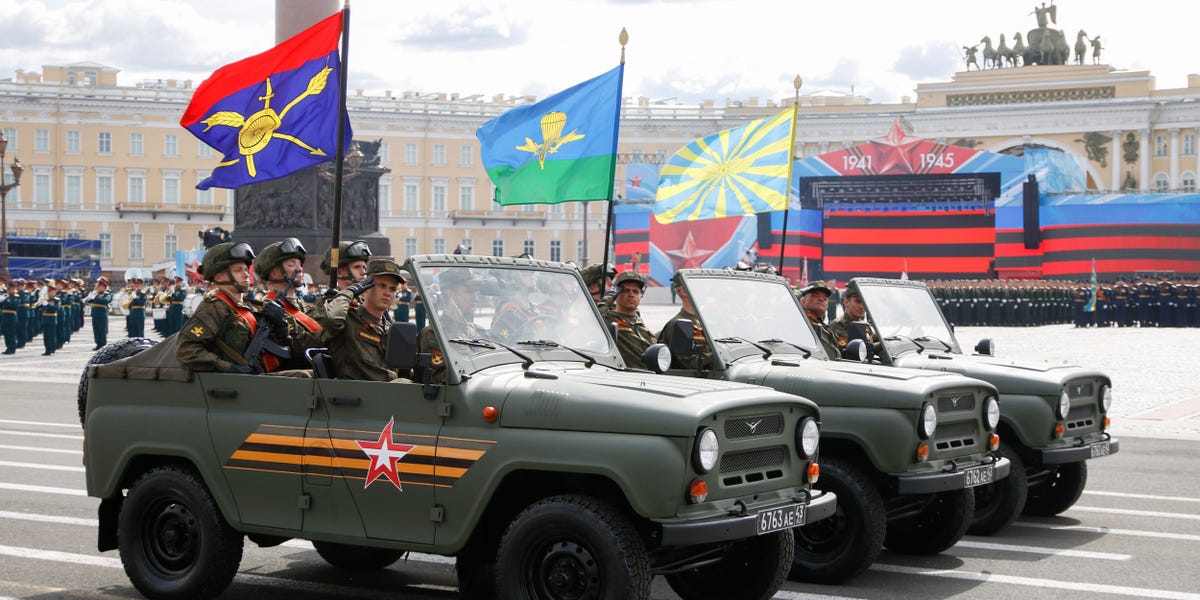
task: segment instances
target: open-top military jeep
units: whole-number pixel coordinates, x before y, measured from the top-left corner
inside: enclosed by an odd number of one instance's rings
[[[989,534],[1009,524],[1019,513],[1048,517],[1065,511],[1078,500],[1087,482],[1087,460],[1117,453],[1120,443],[1106,432],[1112,397],[1111,380],[1103,372],[1071,365],[994,358],[992,344],[986,339],[976,346],[974,355],[965,354],[926,284],[914,281],[857,277],[849,284],[859,288],[868,310],[868,317],[883,344],[875,360],[887,365],[959,373],[994,384],[1000,393],[1001,419],[998,427],[1002,441],[998,453],[1013,462],[1013,473],[1004,481],[976,488],[976,510],[970,533]]]
[[[200,598],[218,595],[236,575],[245,537],[265,547],[293,538],[310,539],[321,557],[338,568],[385,568],[409,550],[456,556],[461,595],[482,598],[647,598],[654,574],[663,575],[684,599],[770,598],[791,568],[792,528],[833,515],[836,496],[810,489],[817,476],[818,408],[809,400],[757,386],[671,377],[626,369],[576,269],[557,263],[501,258],[438,255],[412,258],[404,265],[427,303],[440,352],[418,353],[412,324],[394,324],[388,338],[388,364],[412,371],[412,378],[383,383],[329,378],[327,358],[316,351],[316,378],[188,372],[175,361],[174,338],[119,360],[88,367],[85,460],[88,495],[99,498],[99,550],[119,549],[126,571],[139,592],[153,598]],[[491,326],[499,311],[525,310],[521,327]]]
[[[674,369],[673,374],[760,384],[815,400],[822,410],[821,477],[816,487],[838,494],[836,518],[797,528],[793,578],[824,583],[838,582],[862,572],[876,559],[883,545],[895,551],[928,554],[941,552],[956,543],[966,531],[975,502],[971,488],[1004,478],[1009,473],[1009,461],[991,455],[998,443],[995,430],[999,417],[995,388],[988,383],[956,375],[894,369],[828,359],[786,280],[772,275],[724,270],[691,269],[678,272],[700,322],[677,321],[681,329],[672,335],[671,350],[674,355],[707,354],[697,370]]]

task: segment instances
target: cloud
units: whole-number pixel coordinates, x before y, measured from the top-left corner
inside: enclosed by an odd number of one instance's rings
[[[959,69],[959,49],[954,43],[946,41],[927,42],[924,46],[908,46],[901,49],[892,68],[897,73],[919,81],[934,79],[947,79]]]
[[[521,45],[528,39],[528,25],[509,18],[503,13],[488,7],[464,6],[446,14],[425,15],[412,21],[404,32],[394,38],[395,42],[403,46],[425,50],[474,51],[501,49]]]

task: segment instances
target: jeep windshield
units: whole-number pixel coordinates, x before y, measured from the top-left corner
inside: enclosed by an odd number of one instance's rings
[[[889,355],[898,356],[911,352],[959,353],[956,341],[933,297],[924,285],[903,283],[872,283],[857,279],[870,318],[879,336],[888,347]]]
[[[560,269],[546,270],[523,268],[519,266],[425,265],[420,268],[420,279],[426,295],[425,302],[437,330],[443,352],[467,373],[498,364],[520,362],[528,366],[537,360],[592,361],[610,354],[610,345],[593,303],[574,272]]]
[[[689,277],[685,281],[709,340],[713,341],[714,349],[726,363],[752,355],[764,356],[763,348],[769,349],[771,356],[786,354],[823,357],[805,316],[796,303],[789,287],[780,281],[723,277]]]

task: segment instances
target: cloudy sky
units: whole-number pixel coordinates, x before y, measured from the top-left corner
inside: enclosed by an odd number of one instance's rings
[[[703,99],[790,98],[795,75],[804,78],[803,94],[827,90],[864,95],[874,102],[896,102],[922,82],[948,81],[962,66],[962,46],[977,44],[986,35],[994,41],[1036,28],[1033,0],[958,1],[954,0],[557,0],[353,0],[351,28],[350,87],[371,94],[394,92],[529,95],[542,97],[612,68],[620,59],[618,35],[623,26],[629,32],[624,95],[693,104]],[[11,77],[16,68],[39,72],[43,65],[89,61],[120,68],[119,84],[129,86],[145,79],[193,79],[196,85],[220,65],[266,50],[274,43],[274,0],[0,0],[0,79]],[[1058,0],[1058,24],[1072,45],[1080,28],[1104,42],[1103,62],[1121,70],[1151,70],[1159,89],[1184,87],[1188,73],[1200,73],[1200,53],[1193,48],[1200,3],[1159,0]]]

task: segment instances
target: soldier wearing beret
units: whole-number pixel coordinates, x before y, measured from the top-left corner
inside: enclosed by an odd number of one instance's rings
[[[328,346],[338,378],[377,381],[390,381],[398,379],[401,375],[387,366],[385,360],[386,338],[392,322],[391,305],[397,291],[404,278],[402,269],[395,261],[383,259],[369,261],[365,277],[338,292],[326,304],[328,319]],[[361,298],[361,303],[351,306],[355,298]]]

